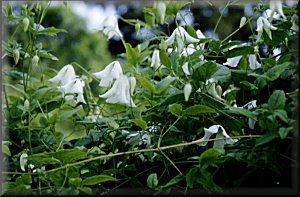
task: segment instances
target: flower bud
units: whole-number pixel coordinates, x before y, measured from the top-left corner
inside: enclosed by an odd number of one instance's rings
[[[222,89],[220,85],[217,85],[216,87],[216,91],[219,96],[221,97],[222,93]]]
[[[25,172],[25,167],[27,163],[27,159],[25,159],[29,156],[25,153],[21,153],[23,154],[20,156],[20,164],[21,170]]]
[[[243,16],[240,21],[240,23],[239,28],[240,28],[244,25],[246,21],[246,17]]]
[[[165,16],[166,10],[166,4],[164,2],[160,1],[159,1],[157,5],[157,9],[159,17],[159,23],[162,24],[164,23]]]
[[[137,34],[140,30],[140,23],[136,23],[135,26],[135,30]]]
[[[136,81],[135,77],[131,77],[127,80],[129,80],[130,88],[130,95],[133,96],[133,93],[136,85]]]
[[[28,18],[26,17],[24,18],[23,18],[22,22],[24,26],[24,31],[25,33],[28,29],[29,24],[30,22]]]
[[[39,58],[37,55],[34,55],[32,59],[32,66],[34,67],[38,66]]]
[[[24,103],[24,108],[27,112],[29,109],[29,101],[26,99]]]
[[[185,85],[184,89],[184,93],[185,101],[188,101],[189,99],[190,93],[191,95],[192,87],[190,83],[189,83]]]
[[[18,63],[20,55],[20,53],[18,49],[14,49],[13,52],[13,57],[16,65]]]

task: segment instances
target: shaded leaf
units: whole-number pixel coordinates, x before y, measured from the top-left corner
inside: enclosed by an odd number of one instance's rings
[[[149,175],[147,179],[147,185],[149,188],[153,188],[157,187],[158,183],[157,174],[155,173],[153,173]]]
[[[133,123],[141,128],[143,129],[141,130],[145,130],[147,128],[147,124],[144,120],[138,119],[131,119],[131,120]]]
[[[265,133],[262,137],[261,137],[257,139],[256,140],[255,147],[256,145],[256,147],[267,143],[271,141],[277,137],[276,133],[270,132]]]
[[[174,115],[176,116],[180,116],[180,115],[182,111],[182,106],[180,104],[174,103],[176,104],[169,105],[169,110],[168,111]]]
[[[87,178],[82,181],[82,185],[94,185],[102,183],[109,181],[117,181],[119,180],[115,178],[107,175],[95,175],[97,176],[92,176]]]
[[[197,115],[203,113],[215,113],[217,112],[213,109],[207,106],[203,105],[196,105],[192,106],[187,108],[188,109],[183,110],[183,116]]]

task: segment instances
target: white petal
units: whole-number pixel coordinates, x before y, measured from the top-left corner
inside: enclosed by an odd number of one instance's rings
[[[72,65],[69,64],[65,66],[58,72],[56,76],[48,80],[51,82],[56,83],[60,85],[64,85],[70,82],[71,81],[73,81],[76,77],[74,69]]]
[[[252,54],[250,55],[249,56],[249,66],[252,70],[255,69],[262,67],[261,66],[261,65],[257,60],[256,55]]]
[[[260,32],[263,31],[263,18],[261,17],[260,16],[257,20],[257,27],[256,31]]]
[[[199,39],[206,38],[205,36],[199,28],[196,32],[197,36]]]
[[[191,75],[190,71],[189,73],[188,62],[187,62],[185,63],[184,64],[182,67],[183,72],[187,75]]]
[[[134,78],[133,76],[129,78],[130,90],[130,95],[133,96],[134,90],[136,85],[136,81],[135,76]]]
[[[224,99],[220,97],[216,90],[215,84],[216,85],[215,83],[212,83],[208,85],[208,90],[206,91],[214,97],[221,100],[225,100]]]
[[[160,67],[160,62],[159,51],[156,49],[155,49],[152,56],[151,63],[150,67],[154,67],[155,70],[158,69],[159,65]]]
[[[237,67],[237,66],[239,62],[242,57],[243,56],[235,56],[237,57],[228,58],[226,63],[223,64],[226,65],[227,65],[231,67]]]
[[[122,68],[119,62],[118,61],[114,61],[109,64],[101,71],[93,74],[96,78],[101,79],[99,86],[104,87],[108,87],[113,81],[115,79],[119,78],[123,73]]]
[[[199,39],[195,38],[194,38],[188,34],[184,28],[180,26],[179,25],[178,30],[180,35],[178,36],[182,37],[183,41],[184,39],[185,41],[190,43],[199,42]]]

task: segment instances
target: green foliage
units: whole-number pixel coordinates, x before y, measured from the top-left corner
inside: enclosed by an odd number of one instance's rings
[[[175,18],[192,8],[195,2],[154,2],[153,7],[143,7],[143,18],[135,19],[122,18],[123,22],[133,26],[138,31],[145,27],[157,35],[153,38],[143,40],[135,46],[118,34],[126,51],[113,59],[107,50],[107,32],[102,30],[96,33],[87,32],[84,20],[77,16],[66,6],[51,7],[49,3],[36,2],[15,4],[13,8],[8,1],[3,7],[8,36],[3,42],[4,73],[2,112],[4,132],[2,142],[3,162],[7,163],[6,177],[3,183],[3,195],[93,195],[112,194],[118,188],[133,188],[156,194],[171,194],[177,191],[186,194],[196,188],[207,192],[221,193],[226,188],[274,186],[274,179],[289,188],[292,178],[288,172],[295,166],[291,143],[295,139],[296,121],[295,113],[298,106],[298,87],[291,85],[298,80],[297,70],[298,58],[296,51],[295,7],[283,6],[286,18],[266,19],[278,29],[270,30],[264,28],[261,37],[253,25],[268,4],[259,3],[242,27],[225,29],[220,17],[214,29],[215,33],[231,32],[223,40],[216,38],[199,38],[198,42],[189,37],[198,38],[198,25],[181,25]],[[72,65],[76,76],[70,77],[70,69],[65,72],[60,82],[72,78],[67,84],[56,84],[53,79],[66,64]],[[250,26],[252,34],[247,41],[236,40],[234,35],[240,33],[244,26]],[[109,76],[96,77],[95,73],[103,70],[112,61],[120,61],[121,71],[115,64],[105,71]],[[237,67],[225,64],[226,60],[236,57],[240,59]],[[187,101],[184,95],[184,87],[190,83],[191,93]],[[183,29],[176,29],[178,34],[171,39],[172,24]],[[280,53],[274,55],[273,49],[281,49]],[[255,55],[255,69],[250,55]],[[160,64],[158,68],[151,67],[152,63]],[[153,56],[155,50],[159,51],[159,55]],[[259,50],[263,45],[268,51]],[[179,51],[179,44],[183,46],[183,51]]]

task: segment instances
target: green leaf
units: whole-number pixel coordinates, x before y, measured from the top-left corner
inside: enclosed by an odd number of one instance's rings
[[[150,90],[153,94],[155,91],[155,86],[146,78],[142,76],[138,75],[135,76],[136,78],[141,84],[144,88]]]
[[[241,81],[240,83],[248,87],[250,87],[251,90],[256,90],[259,88],[247,81]]]
[[[267,143],[271,141],[277,137],[276,133],[270,132],[265,133],[262,137],[261,137],[257,139],[256,140],[255,147],[256,145],[256,147]]]
[[[273,81],[277,79],[289,66],[290,64],[290,62],[285,62],[285,63],[278,65],[276,65],[266,72],[265,75],[269,77],[268,80]]]
[[[43,164],[43,165],[48,164],[61,164],[61,160],[60,162],[59,160],[52,157],[50,153],[46,153],[46,152],[44,153],[40,153],[31,155],[27,157],[27,160],[29,160],[37,162]]]
[[[160,94],[167,89],[174,80],[178,78],[176,77],[166,76],[168,77],[166,77],[160,81],[155,85],[156,93],[159,94]]]
[[[3,83],[4,85],[11,88],[25,96],[28,100],[29,99],[29,95],[25,92],[23,91],[25,90],[20,89],[20,88],[13,85],[7,83]]]
[[[229,107],[229,110],[224,110],[225,113],[230,114],[237,114],[245,116],[254,120],[256,120],[256,117],[254,113],[246,109],[237,108],[233,107]]]
[[[230,47],[241,45],[243,43],[240,41],[232,41],[227,43],[226,43],[221,46],[220,49],[221,50],[225,51],[229,50]]]
[[[175,103],[171,105],[169,105],[169,110],[168,111],[174,115],[176,116],[180,116],[180,115],[182,111],[182,106],[179,104]]]
[[[89,187],[81,187],[78,189],[88,195],[92,195],[92,189]]]
[[[204,113],[215,113],[217,112],[213,109],[207,106],[203,105],[199,105],[201,104],[197,105],[196,105],[189,107],[182,112],[183,116],[187,116],[196,115]]]
[[[109,181],[117,181],[119,180],[115,178],[107,175],[95,175],[97,176],[92,176],[87,178],[82,181],[82,185],[95,185]]]
[[[213,51],[219,51],[220,50],[221,42],[220,40],[211,40],[209,43],[208,48],[212,50]]]
[[[215,148],[210,148],[206,150],[200,155],[199,160],[202,163],[204,163],[208,165],[214,165],[218,160],[219,156],[224,152],[219,149]]]
[[[268,101],[268,106],[270,110],[281,109],[283,109],[285,105],[286,99],[284,91],[280,90],[275,90],[270,97]]]
[[[2,140],[2,152],[9,156],[11,156],[11,153],[9,149],[8,145],[6,145],[5,142],[4,144]]]
[[[204,82],[212,76],[217,70],[217,65],[216,63],[212,61],[209,61],[199,66],[195,71],[192,78],[197,81],[202,81]]]
[[[192,188],[195,181],[195,180],[199,177],[195,174],[199,172],[199,168],[197,167],[193,167],[195,168],[191,168],[188,172],[185,177],[186,178],[186,182],[188,187]]]
[[[155,173],[153,173],[149,175],[147,179],[147,185],[149,188],[153,188],[157,187],[158,183],[157,174]]]
[[[165,184],[161,186],[158,187],[161,188],[161,189],[169,187],[178,183],[184,179],[184,176],[180,174],[179,174],[173,178]]]
[[[211,75],[211,79],[212,78],[219,81],[220,82],[226,82],[230,80],[231,74],[230,69],[227,67],[220,64],[217,64],[216,73],[215,71],[213,75]]]
[[[64,149],[66,150],[61,150],[57,152],[51,153],[51,156],[56,158],[64,163],[67,163],[78,160],[78,159],[85,158],[87,154],[86,153],[85,151],[77,149]]]
[[[147,128],[147,124],[144,120],[138,119],[131,119],[131,120],[133,123],[141,128],[143,129],[141,130],[145,130]]]
[[[67,31],[63,29],[58,29],[54,27],[48,27],[50,28],[45,28],[40,30],[39,29],[37,34],[40,35],[44,35],[55,36],[57,33],[64,32],[66,33]]]
[[[131,48],[133,47],[129,44],[131,43],[126,43],[125,46],[126,52],[125,57],[126,55],[127,60],[130,64],[135,65],[137,64],[137,59],[138,55],[134,48]]]
[[[160,50],[159,54],[161,63],[164,65],[169,68],[171,67],[171,61],[166,52],[162,50]]]
[[[274,116],[277,117],[278,117],[283,121],[286,123],[288,123],[289,119],[286,111],[282,109],[276,109],[274,112]]]
[[[281,127],[279,128],[279,132],[278,132],[281,139],[285,139],[289,132],[293,130],[293,127],[287,127],[289,128]]]
[[[225,53],[227,58],[228,58],[244,55],[254,54],[254,48],[251,46],[241,46],[243,47],[238,47],[233,49],[226,52]]]

